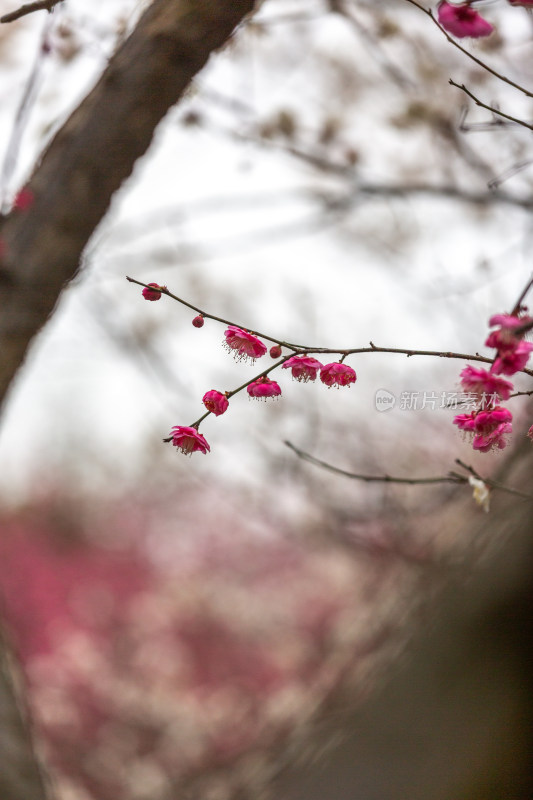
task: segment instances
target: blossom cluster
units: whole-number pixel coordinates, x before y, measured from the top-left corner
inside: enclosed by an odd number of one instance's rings
[[[489,370],[468,365],[460,373],[462,388],[478,397],[478,404],[470,413],[457,415],[452,422],[462,431],[471,437],[473,448],[481,452],[488,452],[494,449],[503,449],[512,430],[512,413],[499,402],[509,400],[514,385],[500,375],[511,376],[525,368],[533,347],[532,343],[524,341],[523,337],[533,324],[533,319],[520,310],[513,314],[496,314],[489,319],[489,326],[497,329],[490,332],[485,345],[496,350],[496,356]]]
[[[468,0],[457,4],[443,0],[439,4],[437,10],[437,20],[443,29],[457,38],[480,38],[488,36],[493,32],[494,26],[489,22],[473,7],[476,0]],[[507,0],[513,6],[533,7],[533,0]]]
[[[290,369],[293,379],[305,383],[315,381],[319,375],[322,383],[329,387],[336,386],[348,386],[356,381],[357,376],[353,368],[341,362],[332,362],[324,365],[317,359],[302,353],[298,353],[284,359],[282,369]],[[256,335],[237,326],[230,324],[225,331],[223,345],[239,361],[247,361],[252,364],[267,353],[267,347]],[[169,439],[175,447],[183,453],[189,455],[197,451],[206,454],[210,449],[208,442],[198,430],[198,423],[191,426],[173,426]],[[264,399],[280,397],[282,393],[280,385],[265,373],[245,384],[249,398]],[[218,416],[224,414],[229,406],[229,397],[236,392],[226,393],[213,389],[204,394],[203,403],[208,412]],[[142,295],[148,300],[159,300],[163,287],[153,283],[143,289]],[[281,345],[277,344],[270,348],[270,356],[277,359],[282,353]],[[204,320],[202,314],[193,320],[194,327],[202,327]]]

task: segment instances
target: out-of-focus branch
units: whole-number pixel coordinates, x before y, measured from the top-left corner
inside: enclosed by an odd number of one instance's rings
[[[35,2],[25,4],[17,9],[4,15],[0,19],[0,23],[7,23],[15,21],[22,17],[39,10],[46,10],[50,13],[56,5],[63,0],[38,0]]]
[[[31,740],[21,707],[20,700],[17,696],[13,672],[14,666],[10,661],[7,647],[0,628],[0,797],[5,800],[46,800],[47,794],[42,774],[34,755]]]
[[[497,108],[483,102],[475,95],[463,84],[459,84],[449,78],[449,84],[459,89],[472,99],[476,105],[489,111],[494,114],[515,124],[526,128],[533,131],[533,124],[531,124],[522,119],[510,115],[503,112]]]
[[[461,52],[473,61],[480,67],[500,80],[517,89],[529,97],[533,97],[533,92],[508,78],[504,75],[491,67],[486,63],[463,47],[451,36],[447,32],[440,24],[433,14],[432,10],[426,8],[415,0],[405,0],[409,3],[414,6],[427,15],[443,34],[450,44],[454,46]]]
[[[0,229],[4,250],[0,271],[0,401],[4,395],[32,339],[54,308],[64,283],[76,274],[84,247],[108,208],[112,195],[129,175],[136,161],[149,147],[155,128],[171,106],[175,104],[213,51],[224,44],[237,26],[254,7],[254,0],[156,0],[143,15],[134,31],[113,57],[98,83],[53,139],[27,187],[34,198],[30,209],[13,212]]]

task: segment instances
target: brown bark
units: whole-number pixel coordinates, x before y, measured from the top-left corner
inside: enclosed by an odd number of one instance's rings
[[[214,50],[222,46],[254,5],[254,0],[154,0],[131,35],[115,54],[98,83],[52,140],[28,184],[35,199],[27,211],[15,211],[3,221],[0,230],[3,254],[0,259],[0,404],[4,399],[9,386],[32,340],[52,312],[65,283],[77,273],[83,249],[108,208],[112,195],[130,174],[137,159],[144,154],[150,144],[157,124],[179,99]],[[7,650],[0,640],[0,795],[3,800],[43,800],[46,794],[10,676]]]
[[[130,174],[136,161],[149,147],[155,128],[170,107],[176,103],[214,50],[222,46],[242,20],[254,7],[254,0],[156,0],[141,18],[135,30],[113,57],[98,83],[50,143],[28,185],[35,198],[29,210],[12,213],[5,221],[0,232],[6,250],[0,270],[0,402],[4,395],[27,350],[29,343],[52,312],[64,284],[76,274],[84,247],[106,212],[113,194]]]
[[[413,585],[406,562],[398,588],[400,596],[406,589],[413,598],[411,617],[398,619],[398,610],[390,610],[391,638],[410,629],[412,638],[400,660],[385,665],[386,684],[361,702],[356,700],[362,686],[354,686],[323,711],[311,738],[301,746],[311,757],[287,763],[281,770],[272,795],[281,800],[412,800],[520,800],[533,797],[533,681],[531,676],[533,576],[533,503],[502,493],[494,494],[491,511],[487,516],[468,498],[443,509],[441,514],[424,522],[428,540],[437,532],[442,554],[451,565],[443,570],[422,567]],[[527,439],[502,466],[498,480],[521,491],[530,492],[533,451]],[[322,758],[311,758],[330,741],[334,743]],[[381,612],[377,602],[372,612],[378,617]],[[380,668],[380,653],[376,652],[376,668]]]

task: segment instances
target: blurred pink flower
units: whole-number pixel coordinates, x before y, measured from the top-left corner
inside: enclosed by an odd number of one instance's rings
[[[494,449],[503,449],[507,444],[507,435],[512,432],[512,425],[509,423],[502,423],[489,433],[475,435],[472,443],[473,449],[478,450],[481,452],[488,452]]]
[[[475,428],[475,412],[472,412],[468,414],[460,414],[454,417],[453,424],[457,425],[459,429],[465,431],[470,432],[474,432]]]
[[[221,415],[228,409],[229,403],[227,397],[222,393],[216,390],[209,390],[203,397],[203,403],[208,410],[217,416]]]
[[[317,376],[318,370],[322,369],[323,365],[317,359],[306,356],[293,356],[286,361],[281,368],[286,369],[291,369],[292,377],[298,381],[303,382],[314,381]]]
[[[533,7],[533,0],[508,0],[508,1],[511,5],[516,6]]]
[[[523,334],[516,334],[515,331],[528,323],[533,322],[533,318],[527,315],[495,314],[489,320],[489,327],[501,326],[496,331],[492,331],[487,338],[485,344],[486,346],[499,349],[515,346],[518,342],[522,338]]]
[[[34,200],[34,194],[30,189],[26,188],[22,188],[16,196],[14,200],[13,209],[20,211],[25,211],[29,209],[33,204]]]
[[[507,400],[513,388],[513,384],[510,382],[485,369],[467,365],[460,373],[462,387],[468,392],[473,392],[481,397],[485,396],[489,398],[495,395],[499,396],[502,400]]]
[[[333,362],[322,367],[320,374],[321,381],[329,387],[337,385],[338,386],[346,386],[356,381],[357,377],[355,371],[351,367],[339,362]]]
[[[487,452],[495,448],[503,449],[507,442],[505,437],[512,432],[512,415],[509,410],[501,407],[486,409],[468,414],[457,415],[453,420],[453,424],[457,425],[459,429],[473,435],[472,444],[473,448],[482,452]]]
[[[527,435],[533,442],[533,424],[529,429]]]
[[[199,451],[205,454],[210,451],[210,447],[207,441],[194,427],[182,426],[174,426],[171,431],[173,446],[177,447],[183,454],[190,455],[192,452]]]
[[[492,371],[496,374],[502,374],[510,376],[524,369],[529,359],[530,354],[533,349],[533,344],[529,342],[519,341],[517,345],[513,348],[499,349],[497,357],[492,367]]]
[[[262,356],[267,352],[267,348],[258,338],[244,330],[231,324],[224,333],[225,339],[224,345],[229,351],[233,350],[236,359],[239,360],[243,359],[253,361]]]
[[[453,5],[445,0],[438,5],[437,19],[441,26],[448,32],[459,38],[469,37],[474,38],[484,37],[490,35],[495,28],[469,5]]]
[[[247,388],[247,391],[250,397],[257,398],[261,398],[276,397],[281,395],[281,390],[277,382],[271,381],[266,375],[249,384]]]
[[[161,299],[161,291],[156,291],[165,288],[166,290],[166,286],[163,287],[156,283],[149,283],[147,287],[143,288],[142,293],[143,297],[147,300],[152,301],[156,301]],[[153,289],[147,288],[149,287],[156,287]]]

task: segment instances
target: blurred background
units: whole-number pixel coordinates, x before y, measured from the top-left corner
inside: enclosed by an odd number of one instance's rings
[[[464,488],[446,484],[432,488],[358,483],[302,462],[284,441],[351,472],[419,477],[445,475],[459,457],[486,475],[508,471],[525,491],[529,453],[520,444],[531,422],[526,399],[512,400],[516,443],[508,466],[505,454],[474,454],[450,424],[456,410],[439,400],[456,392],[463,361],[380,354],[347,357],[359,376],[356,385],[337,390],[276,375],[283,397],[265,404],[235,395],[226,414],[201,425],[212,453],[185,458],[162,440],[174,425],[189,425],[201,415],[206,390],[231,391],[264,367],[235,362],[222,346],[224,326],[209,319],[201,330],[191,326],[194,313],[167,297],[149,304],[125,277],[167,285],[171,292],[210,313],[287,341],[322,347],[388,347],[482,353],[490,314],[511,310],[530,273],[532,181],[530,130],[504,124],[447,83],[451,77],[491,104],[527,118],[528,100],[457,51],[423,12],[400,0],[269,0],[208,65],[158,129],[151,148],[121,189],[85,252],[80,276],[65,289],[53,318],[36,340],[10,394],[0,431],[0,588],[7,638],[18,657],[35,739],[51,791],[58,800],[134,800],[262,798],[275,787],[279,798],[513,800],[529,797],[528,680],[515,641],[527,642],[530,504],[503,500],[486,519]],[[0,28],[1,107],[0,148],[2,204],[7,209],[49,140],[89,90],[144,8],[133,0],[65,0],[50,14],[38,13]],[[532,16],[501,0],[481,4],[497,32],[465,47],[516,82],[531,82]],[[511,537],[519,542],[497,582],[490,557],[477,584],[469,566],[494,543]],[[375,406],[378,389],[393,393],[396,405],[384,413]],[[437,614],[427,609],[438,589],[445,592]],[[508,635],[504,645],[487,631]],[[521,374],[515,388],[530,388]],[[419,399],[406,409],[404,395]]]

